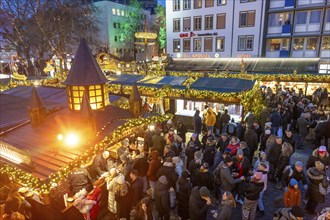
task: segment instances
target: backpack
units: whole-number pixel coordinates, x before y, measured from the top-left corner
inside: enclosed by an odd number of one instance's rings
[[[236,126],[235,124],[231,123],[228,125],[228,132],[231,134],[235,134]]]
[[[221,185],[221,171],[220,166],[221,162],[213,172],[214,179],[214,183],[219,186]]]
[[[290,181],[291,177],[293,174],[293,168],[292,170],[291,165],[288,165],[284,168],[283,173],[283,174],[288,171],[286,170],[289,170],[289,173],[287,181],[288,183]]]

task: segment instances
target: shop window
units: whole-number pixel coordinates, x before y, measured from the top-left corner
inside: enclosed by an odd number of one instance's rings
[[[216,51],[224,51],[225,45],[225,37],[216,37]]]
[[[201,38],[194,38],[193,40],[193,44],[194,52],[200,52],[201,50]]]
[[[191,39],[190,38],[188,39],[183,39],[183,52],[190,52],[191,48],[190,50],[191,46]]]
[[[194,30],[196,31],[200,31],[202,28],[202,17],[200,16],[196,16],[198,17],[194,17]]]
[[[183,31],[190,31],[191,29],[191,18],[189,17],[184,17],[183,20]]]
[[[173,42],[173,52],[180,52],[180,39],[174,39]]]
[[[293,50],[303,50],[304,46],[304,38],[294,38],[293,41]]]
[[[211,37],[205,37],[204,40],[204,52],[212,52],[212,46],[213,38]]]
[[[213,7],[214,5],[214,0],[205,0],[205,8],[209,7]]]
[[[206,15],[205,18],[205,30],[209,30],[213,29],[213,15]]]
[[[239,28],[240,27],[253,27],[255,24],[255,11],[243,11],[245,12],[240,12]]]
[[[191,9],[191,0],[183,0],[183,10],[187,10]]]
[[[276,51],[280,50],[281,40],[282,39],[268,39],[267,42],[267,51]]]
[[[217,27],[215,28],[220,29],[225,29],[226,25],[226,15],[225,13],[223,14],[217,14],[217,25],[216,23]]]
[[[217,0],[217,4],[218,6],[225,5],[226,5],[227,1],[228,0]]]
[[[173,32],[180,32],[180,18],[175,18],[177,19],[173,19]]]
[[[307,42],[306,47],[307,50],[316,50],[318,46],[318,38],[316,37],[309,37],[311,38],[307,38]]]
[[[179,11],[180,9],[180,0],[173,0],[173,11]]]
[[[202,0],[194,0],[194,9],[202,8]]]

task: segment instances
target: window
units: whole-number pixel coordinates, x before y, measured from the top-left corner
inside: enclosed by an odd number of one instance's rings
[[[173,42],[173,52],[180,52],[180,39],[174,39]]]
[[[120,9],[117,9],[117,15],[120,16]]]
[[[202,28],[202,24],[201,26],[202,22],[201,24],[202,20],[202,17],[200,16],[196,17],[194,17],[194,30],[196,31],[200,31]]]
[[[293,50],[303,50],[304,46],[304,38],[294,38],[293,41]]]
[[[114,36],[114,41],[118,42],[116,41],[118,41],[118,37],[116,36]]]
[[[215,42],[216,47],[216,51],[224,51],[225,43],[225,38],[223,37],[216,37],[216,44]]]
[[[288,50],[289,44],[289,39],[283,39],[277,38],[279,39],[268,39],[267,42],[267,51],[275,51],[284,50]]]
[[[255,11],[243,11],[245,12],[240,12],[240,18],[239,27],[253,27],[255,24]]]
[[[200,52],[201,50],[201,38],[194,38],[193,41],[193,48],[194,52]]]
[[[316,50],[318,46],[318,38],[316,37],[309,37],[311,38],[307,38],[307,42],[306,49],[309,50]]]
[[[214,0],[205,0],[205,8],[209,7],[213,7],[214,5]]]
[[[183,10],[187,10],[191,9],[191,0],[183,0]]]
[[[328,36],[324,36],[322,41],[322,45],[321,49],[324,50],[330,50],[330,37]]]
[[[253,2],[257,0],[240,0],[241,3]]]
[[[219,29],[225,29],[226,25],[226,14],[217,14],[217,21],[216,28]]]
[[[291,22],[291,18],[292,14],[290,13],[278,13],[276,14],[270,14],[269,17],[269,26],[281,26],[285,24],[290,24]]]
[[[227,1],[228,0],[217,0],[217,4],[218,6],[222,5],[226,5]]]
[[[114,8],[112,8],[112,14],[115,15],[116,15],[116,9]]]
[[[211,37],[205,37],[204,40],[204,52],[212,52],[212,46],[213,38]]]
[[[254,36],[239,36],[238,39],[238,51],[244,51],[253,50],[253,46]]]
[[[310,14],[310,18],[309,22],[310,24],[315,23],[320,23],[321,17],[321,10],[313,10],[315,11],[311,11]]]
[[[186,31],[190,31],[191,29],[191,18],[189,17],[184,17],[183,20],[183,31],[185,32]]]
[[[202,0],[194,0],[194,9],[197,9],[202,7]]]
[[[213,15],[206,15],[205,18],[205,30],[209,30],[213,29]]]
[[[117,23],[114,22],[113,24],[113,28],[117,28]]]
[[[125,11],[123,9],[121,12],[122,17],[123,16],[125,16]]]
[[[326,16],[326,22],[329,23],[330,21],[330,9],[328,9],[326,13],[327,13]]]
[[[173,11],[179,11],[180,9],[180,0],[173,0]]]
[[[307,22],[307,12],[298,12],[297,15],[297,24],[306,24]]]
[[[183,39],[183,52],[190,52],[191,48],[190,50],[191,46],[191,39],[190,38],[188,39]]]
[[[173,20],[173,32],[180,32],[180,19],[178,18],[174,19]]]

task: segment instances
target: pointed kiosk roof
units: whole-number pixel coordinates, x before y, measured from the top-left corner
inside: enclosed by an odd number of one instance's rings
[[[102,84],[106,83],[108,81],[96,61],[89,48],[85,39],[81,39],[81,40],[77,50],[75,54],[75,58],[66,80],[64,83],[66,85],[78,85],[82,86]]]
[[[35,87],[33,85],[32,90],[31,96],[28,107],[31,108],[36,108],[45,107],[44,104],[41,99],[37,92]]]
[[[132,89],[129,99],[132,101],[140,101],[141,99],[140,94],[138,90],[138,88],[136,82],[135,82],[132,87]]]
[[[85,90],[83,95],[81,104],[80,111],[82,116],[87,118],[93,116],[94,116],[94,114],[89,102],[88,94],[86,93],[89,91]]]

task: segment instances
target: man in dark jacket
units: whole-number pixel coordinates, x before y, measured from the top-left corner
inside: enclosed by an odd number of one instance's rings
[[[160,219],[169,220],[170,218],[170,199],[168,182],[165,176],[161,176],[157,182],[156,184],[155,193],[155,203],[156,209],[159,215]]]
[[[161,132],[158,128],[157,130],[156,128],[155,133],[152,137],[152,145],[153,149],[157,150],[161,156],[162,154],[163,156],[163,152],[165,144],[164,137],[161,136]]]
[[[151,153],[151,159],[148,170],[147,174],[147,178],[149,182],[152,193],[152,197],[154,200],[154,195],[156,183],[158,179],[157,174],[158,171],[161,166],[162,166],[161,161],[159,158],[159,154],[157,150],[153,150]]]
[[[230,140],[227,133],[222,133],[219,141],[217,144],[217,148],[223,153],[228,145],[230,141]]]
[[[248,183],[243,182],[240,186],[239,190],[243,190],[238,193],[243,193],[244,197],[245,197],[243,206],[242,207],[242,220],[246,220],[255,219],[255,214],[258,203],[258,201],[260,193],[264,188],[264,184],[261,180],[262,176],[262,172],[256,172],[252,178]]]
[[[140,178],[142,179],[143,183],[143,192],[145,193],[147,190],[147,180],[146,176],[148,171],[149,164],[148,163],[147,157],[145,155],[143,151],[142,154],[139,150],[135,150],[136,157],[135,157],[133,165],[133,169],[137,170]]]
[[[281,184],[283,188],[287,187],[289,183],[291,178],[293,178],[297,180],[298,182],[302,181],[305,190],[307,190],[307,180],[305,175],[303,171],[303,164],[301,161],[297,161],[295,164],[290,167],[284,169],[281,180]]]
[[[271,130],[268,129],[267,128],[261,136],[260,151],[265,151],[266,149],[266,144],[268,139],[271,135]]]
[[[246,130],[246,123],[245,121],[241,121],[238,125],[236,129],[236,136],[239,140],[243,140],[244,139],[244,135]]]
[[[229,110],[225,109],[224,114],[221,115],[221,119],[220,120],[222,123],[222,129],[223,127],[222,132],[223,133],[227,133],[228,124],[230,120],[230,114],[229,116],[228,111]]]
[[[206,149],[205,149],[203,157],[205,163],[206,162],[210,165],[208,166],[213,166],[214,162],[215,155],[216,151],[216,141],[212,138],[214,137],[209,137],[207,140],[206,145]]]
[[[187,128],[185,124],[184,126],[182,119],[179,119],[178,122],[177,131],[177,135],[181,137],[182,138],[182,142],[185,143],[186,143],[186,138]]]
[[[270,116],[271,127],[272,134],[277,135],[277,132],[279,128],[281,125],[281,119],[280,108],[276,108],[272,114]]]
[[[195,183],[193,183],[193,186],[205,186],[210,190],[212,191],[214,187],[213,186],[213,174],[209,171],[209,167],[208,163],[203,163],[203,164],[200,169],[195,171],[195,175],[196,179],[195,178]]]
[[[70,173],[68,178],[71,192],[74,194],[78,192],[82,189],[92,185],[92,181],[91,177],[86,168],[82,167],[74,169],[71,173]]]
[[[260,125],[259,121],[255,121],[253,124],[254,129],[257,135],[257,137],[258,143],[260,141],[261,135],[263,131],[262,127]]]
[[[330,164],[330,157],[328,152],[327,151],[325,146],[320,146],[319,148],[314,150],[312,154],[308,159],[306,166],[306,170],[308,170],[310,168],[315,166],[315,162],[318,161],[322,162],[325,166],[329,168]]]
[[[200,150],[201,148],[201,143],[198,139],[197,134],[193,133],[195,134],[192,134],[191,139],[188,143],[187,147],[185,151],[185,153],[187,157],[187,168],[188,168],[190,163],[194,158],[194,154],[195,152]]]
[[[133,207],[136,206],[137,202],[141,200],[143,197],[143,182],[141,178],[140,179],[139,174],[137,170],[132,170],[130,174],[131,181],[131,185],[130,189],[131,193],[131,203]]]
[[[210,204],[211,206],[211,197],[210,192],[205,186],[201,187],[196,186],[192,189],[189,201],[189,208],[190,220],[201,220],[206,218],[207,211],[209,207]]]
[[[251,164],[252,162],[253,156],[255,151],[258,147],[258,137],[254,129],[254,127],[253,125],[249,127],[247,131],[244,135],[244,140],[248,146],[250,150],[250,157],[248,158]]]
[[[229,156],[227,156],[224,160],[224,161],[219,164],[220,168],[220,173],[221,187],[220,187],[222,192],[228,191],[232,191],[237,183],[241,182],[244,178],[244,176],[241,177],[236,179],[233,178],[232,173],[230,168],[233,164],[233,159]]]
[[[93,161],[92,166],[93,167],[95,172],[96,172],[97,177],[99,177],[103,174],[108,171],[107,165],[107,161],[110,155],[109,151],[105,151],[101,153],[100,153],[96,156],[95,157]]]
[[[296,146],[295,140],[294,138],[291,130],[286,130],[283,137],[283,142],[287,142],[287,143],[291,144],[291,145],[293,148],[293,152],[295,152],[295,144]]]
[[[270,148],[267,155],[268,160],[270,164],[269,179],[272,179],[273,176],[277,166],[278,159],[281,153],[282,145],[282,138],[277,136],[274,143]]]
[[[202,129],[202,121],[200,115],[200,111],[198,110],[196,110],[194,117],[194,133],[198,134],[197,135],[197,139],[198,138],[200,133],[201,133]]]
[[[189,174],[187,171],[183,171],[182,174],[178,180],[178,186],[179,186],[177,195],[178,205],[178,215],[180,216],[182,220],[186,220],[189,219],[189,198],[191,193],[192,187],[192,186],[189,180],[190,175]]]
[[[124,153],[128,153],[129,151],[129,141],[126,137],[125,139],[121,141],[121,145],[117,150],[117,154],[118,158],[122,157],[120,156],[123,155]],[[121,161],[120,160],[120,159],[119,160],[119,163],[123,162]]]

